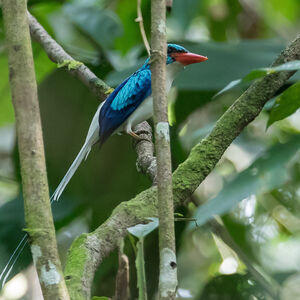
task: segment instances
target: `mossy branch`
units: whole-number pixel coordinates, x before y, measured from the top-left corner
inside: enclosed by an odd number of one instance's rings
[[[19,153],[21,166],[22,186],[24,202],[25,218],[28,232],[31,238],[31,250],[33,258],[38,274],[44,298],[49,300],[58,299],[69,299],[68,293],[63,276],[61,265],[57,249],[55,233],[49,198],[49,194],[45,161],[44,150],[36,81],[27,14],[27,0],[3,0],[2,5],[3,17],[8,55],[10,83],[12,98],[15,114]]]
[[[252,84],[247,91],[240,96],[218,121],[210,134],[193,148],[188,158],[176,170],[173,174],[173,191],[175,208],[190,201],[190,197],[199,185],[213,169],[225,151],[246,126],[259,114],[265,104],[295,72],[281,72],[268,75]],[[113,212],[106,222],[99,227],[95,231],[81,236],[75,240],[69,252],[64,275],[68,277],[67,284],[70,289],[72,299],[89,299],[92,281],[95,271],[104,258],[116,248],[120,240],[127,235],[127,228],[137,224],[147,222],[148,217],[157,216],[157,187],[151,187],[128,202],[122,202]],[[277,65],[286,62],[300,59],[300,34],[279,56],[273,65]]]

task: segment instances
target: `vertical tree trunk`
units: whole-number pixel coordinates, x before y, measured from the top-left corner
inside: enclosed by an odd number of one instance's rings
[[[38,272],[39,278],[43,293],[45,299],[57,300],[59,299],[64,300],[69,299],[62,272],[56,244],[55,233],[50,204],[46,171],[42,133],[36,82],[27,14],[27,0],[3,0],[2,3],[5,31],[9,62],[9,72],[12,97],[15,113],[18,142],[21,167],[22,183],[24,200],[25,218],[28,232],[32,240],[31,249],[34,262]]]
[[[172,176],[168,114],[168,110],[166,94],[166,49],[167,45],[166,40],[166,4],[164,0],[152,0],[151,13],[151,61],[152,83],[152,89],[154,112],[155,142],[157,161],[157,177],[159,212],[159,239],[160,261],[159,290],[159,295],[160,299],[175,299],[177,283],[177,269],[175,249],[174,214],[172,187]]]

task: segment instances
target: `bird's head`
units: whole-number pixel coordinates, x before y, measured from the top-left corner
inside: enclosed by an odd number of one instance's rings
[[[192,53],[183,47],[175,44],[168,44],[167,51],[167,65],[172,63],[177,62],[184,66],[191,64],[202,62],[207,60],[208,58],[204,56]]]

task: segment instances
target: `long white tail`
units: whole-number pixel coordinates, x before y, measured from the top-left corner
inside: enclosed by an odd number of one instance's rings
[[[71,166],[64,177],[63,178],[58,186],[55,191],[51,198],[54,200],[58,200],[60,197],[66,186],[74,174],[80,164],[83,160],[88,154],[91,148],[91,145],[87,144],[84,144],[77,156],[73,162]]]
[[[66,186],[70,180],[73,176],[78,167],[83,160],[86,159],[90,151],[92,146],[98,141],[99,135],[99,126],[98,122],[99,114],[101,108],[104,103],[105,102],[101,103],[96,112],[90,125],[87,136],[85,142],[80,151],[75,159],[64,177],[59,184],[51,198],[51,200],[58,200],[60,197]]]
[[[80,151],[71,165],[65,176],[63,178],[53,194],[50,199],[51,205],[54,200],[58,200],[67,185],[77,169],[82,161],[87,158],[92,146],[98,141],[99,135],[99,126],[98,121],[100,110],[104,102],[102,102],[99,106],[96,112],[90,125],[86,139]],[[3,288],[17,260],[22,252],[24,248],[29,242],[28,234],[25,234],[12,254],[3,270],[0,275],[0,284],[2,281],[1,288]]]

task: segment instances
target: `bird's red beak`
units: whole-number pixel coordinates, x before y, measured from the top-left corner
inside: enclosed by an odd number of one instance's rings
[[[176,53],[172,54],[172,56],[175,60],[179,62],[185,66],[190,64],[199,63],[207,60],[208,58],[205,56],[200,55],[188,52],[189,53]]]

